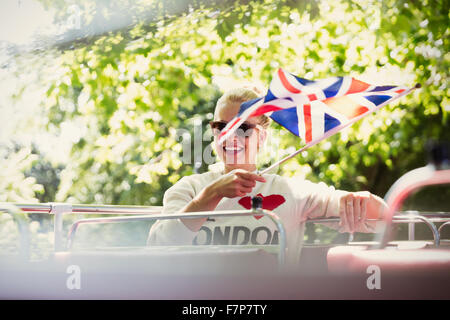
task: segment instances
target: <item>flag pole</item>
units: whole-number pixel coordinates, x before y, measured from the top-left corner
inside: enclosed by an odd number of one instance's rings
[[[394,101],[412,92],[412,91],[421,87],[420,83],[418,83],[413,87],[408,89],[401,93],[397,96],[392,99],[386,101],[367,113],[365,113],[359,116],[354,118],[353,120],[349,122],[344,125],[338,126],[330,130],[324,135],[318,139],[312,141],[303,147],[297,150],[291,154],[280,160],[275,163],[267,168],[257,172],[257,174],[261,175],[266,173],[290,159],[294,157],[308,148],[315,145],[325,139],[333,135],[343,129],[349,126],[358,121],[369,114],[378,110],[385,105]]]

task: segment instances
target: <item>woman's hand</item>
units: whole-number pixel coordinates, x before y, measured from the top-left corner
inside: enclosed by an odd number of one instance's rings
[[[386,204],[381,198],[366,191],[358,192],[349,193],[341,198],[339,214],[341,221],[339,225],[341,232],[348,232],[352,233],[357,232],[373,232],[376,223],[372,221],[369,225],[366,219],[380,219],[384,217],[384,212],[387,208]]]
[[[263,182],[267,182],[263,177],[253,173],[240,169],[236,169],[226,174],[214,182],[209,186],[210,190],[218,196],[222,198],[225,197],[229,198],[242,197],[251,192],[256,185],[256,181]]]
[[[221,199],[225,197],[229,198],[240,197],[244,196],[252,191],[256,184],[256,181],[265,182],[267,181],[261,176],[241,169],[236,169],[222,176],[206,187],[190,202],[180,211],[183,212],[214,211]],[[198,218],[196,219],[180,219],[191,231],[197,232],[206,220],[206,218]]]

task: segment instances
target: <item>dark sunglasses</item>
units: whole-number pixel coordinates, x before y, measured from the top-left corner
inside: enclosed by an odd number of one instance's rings
[[[261,125],[247,123],[243,122],[235,132],[237,136],[242,137],[250,137],[253,133],[254,128],[262,129]],[[220,133],[225,127],[228,123],[224,121],[212,121],[211,120],[210,125],[213,131],[213,134],[216,135]]]

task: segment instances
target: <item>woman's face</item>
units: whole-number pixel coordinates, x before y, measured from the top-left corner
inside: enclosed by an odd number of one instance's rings
[[[225,142],[220,145],[218,143],[218,135],[215,134],[214,139],[214,143],[216,151],[219,157],[224,163],[227,172],[238,168],[251,171],[256,170],[256,159],[259,147],[262,143],[264,135],[262,127],[259,126],[244,133],[242,129],[239,128],[241,135],[237,132],[233,133]],[[215,121],[223,121],[228,123],[230,121],[236,116],[240,108],[240,103],[231,103],[217,106],[215,114]],[[260,118],[256,117],[246,119],[245,123],[254,124],[258,124]]]

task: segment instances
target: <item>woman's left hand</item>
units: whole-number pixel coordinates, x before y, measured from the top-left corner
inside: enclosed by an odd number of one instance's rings
[[[373,228],[376,224],[371,222],[372,229],[367,224],[367,219],[380,219],[383,217],[384,211],[387,207],[386,203],[381,198],[366,191],[360,192],[351,192],[343,196],[340,201],[339,215],[341,220],[339,224],[341,232],[348,232],[352,233],[357,232],[373,232]]]

